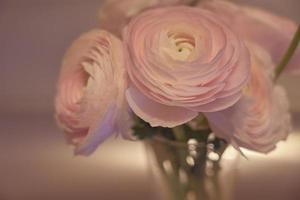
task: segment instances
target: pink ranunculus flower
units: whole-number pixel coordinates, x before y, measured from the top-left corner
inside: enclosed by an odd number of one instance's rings
[[[120,37],[123,29],[127,24],[132,17],[138,14],[146,9],[151,8],[162,6],[166,6],[184,4],[190,4],[196,0],[105,0],[102,4],[100,8],[99,13],[100,27],[111,32]]]
[[[122,29],[126,26],[130,18],[146,8],[154,5],[156,0],[105,0],[102,4],[100,8],[98,16],[99,16],[100,23],[100,27],[113,33],[117,36],[121,36]]]
[[[197,116],[198,112],[212,112],[225,109],[236,103],[241,97],[243,88],[247,84],[250,72],[250,57],[245,46],[234,33],[223,22],[218,20],[218,16],[208,11],[185,6],[155,8],[147,11],[132,19],[124,31],[124,46],[127,53],[126,66],[131,81],[126,94],[128,102],[133,111],[141,118],[154,126],[172,127],[183,124]]]
[[[204,1],[199,3],[199,7],[204,8],[216,13],[221,19],[228,24],[230,24],[230,27],[243,38],[256,43],[262,46],[270,53],[274,63],[277,64],[279,63],[288,47],[297,29],[298,24],[289,19],[283,17],[277,16],[268,12],[257,8],[246,6],[240,6],[235,4],[231,2],[225,1],[212,0],[210,1]],[[286,69],[288,72],[299,75],[300,73],[300,48],[298,47],[295,53],[289,63]]]
[[[280,86],[274,85],[273,80],[273,71],[274,65],[270,56],[265,50],[258,46],[249,43],[250,48],[252,65],[251,70],[251,80],[245,90],[242,98],[233,106],[222,111],[211,113],[205,113],[215,134],[226,139],[237,148],[243,147],[263,153],[267,153],[274,149],[279,141],[285,139],[290,131],[291,127],[290,122],[290,115],[288,111],[288,101],[284,89]]]
[[[70,143],[76,145],[75,153],[78,154],[88,155],[94,151],[100,143],[114,133],[120,133],[124,134],[129,133],[129,126],[130,119],[127,110],[128,105],[126,103],[124,92],[126,88],[127,80],[121,41],[106,31],[97,30],[93,30],[84,34],[74,42],[66,54],[63,62],[59,80],[55,105],[56,107],[56,118],[63,129]]]

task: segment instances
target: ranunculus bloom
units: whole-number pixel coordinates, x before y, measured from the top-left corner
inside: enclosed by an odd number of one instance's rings
[[[105,0],[101,6],[99,13],[100,27],[113,33],[118,36],[121,36],[122,30],[127,24],[129,22],[130,18],[134,16],[147,8],[151,8],[160,6],[164,6],[184,4],[190,4],[195,0]]]
[[[133,111],[141,118],[154,126],[173,127],[189,121],[195,117],[200,112],[212,112],[225,109],[236,103],[241,97],[241,91],[248,81],[250,66],[248,50],[235,34],[223,22],[218,20],[218,16],[208,11],[190,7],[179,6],[177,7],[167,7],[152,9],[144,12],[131,20],[124,32],[124,41],[128,59],[126,66],[131,82],[126,93],[128,102]]]
[[[213,130],[217,135],[226,139],[237,148],[243,147],[260,152],[267,153],[274,149],[279,141],[285,139],[290,131],[290,115],[288,111],[288,101],[284,90],[282,87],[274,85],[273,80],[273,69],[274,67],[270,55],[263,49],[258,46],[251,45],[250,49],[251,55],[251,61],[252,65],[251,70],[251,80],[245,90],[242,98],[233,106],[222,111],[211,113],[205,113]]]
[[[56,116],[59,123],[66,133],[67,137],[72,144],[76,145],[75,153],[86,155],[92,153],[101,142],[114,133],[121,133],[126,134],[129,129],[128,123],[129,119],[124,93],[127,83],[121,42],[116,38],[107,32],[98,30],[93,30],[83,35],[73,43],[66,55],[63,62],[59,80],[56,101]]]
[[[105,1],[104,1],[100,8],[99,13],[100,27],[113,33],[118,36],[121,36],[122,29],[125,27],[131,17],[135,15],[144,9],[148,7],[150,7],[154,5],[156,0],[107,0]]]
[[[212,0],[210,1],[204,1],[199,4],[199,7],[204,8],[216,13],[220,17],[225,22],[230,25],[230,28],[241,36],[245,39],[258,44],[266,49],[270,53],[273,60],[275,64],[279,63],[288,47],[297,29],[298,24],[289,19],[274,15],[270,13],[256,8],[244,6],[239,6],[227,1],[222,1]],[[296,74],[300,74],[300,48],[298,47],[297,51],[293,56],[288,65],[286,69],[288,71]]]

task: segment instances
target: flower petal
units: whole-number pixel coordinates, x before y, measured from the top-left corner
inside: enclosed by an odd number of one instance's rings
[[[207,1],[199,4],[200,8],[205,8],[214,12],[220,16],[233,30],[240,34],[241,37],[262,46],[270,53],[273,60],[275,64],[279,63],[288,47],[297,29],[298,24],[289,19],[275,15],[266,11],[252,7],[244,6],[239,6],[233,3],[226,1],[221,1],[213,0],[211,1]],[[287,66],[286,70],[292,73],[299,75],[300,73],[300,48],[298,47],[295,53]]]
[[[227,97],[222,98],[218,98],[218,99],[214,101],[209,104],[206,104],[201,106],[193,107],[189,107],[189,109],[194,110],[192,111],[205,112],[213,112],[222,110],[232,106],[233,105],[241,98],[241,93],[237,93],[237,94]]]
[[[109,31],[119,37],[121,37],[122,30],[127,24],[132,17],[147,9],[156,7],[165,6],[188,4],[192,3],[195,0],[103,0],[103,2],[98,13],[101,28]]]
[[[97,147],[115,132],[116,109],[112,106],[111,106],[107,109],[106,113],[101,120],[95,122],[90,128],[86,136],[76,147],[74,151],[75,155],[81,154],[79,155],[89,155],[95,151]]]
[[[171,7],[163,7],[147,10],[133,18],[124,30],[123,35],[126,59],[126,68],[131,81],[129,86],[135,88],[146,97],[167,108],[180,108],[184,110],[191,110],[195,112],[213,112],[221,110],[231,106],[238,101],[241,96],[241,92],[249,80],[250,68],[250,56],[244,42],[212,12],[202,9],[185,6],[175,6]]]
[[[63,63],[58,84],[58,90],[56,98],[56,117],[58,122],[66,134],[68,141],[75,146],[75,153],[78,154],[88,155],[94,151],[98,145],[102,143],[105,139],[113,134],[119,133],[127,135],[125,127],[129,127],[128,123],[130,118],[128,110],[128,105],[125,99],[125,90],[127,87],[127,76],[124,64],[123,50],[121,41],[108,32],[99,30],[93,30],[83,35],[73,43],[66,55]]]
[[[290,115],[288,111],[288,100],[284,90],[282,87],[273,85],[273,64],[269,55],[260,47],[252,44],[248,44],[252,57],[252,78],[242,98],[235,104],[231,107],[218,112],[205,113],[211,127],[215,134],[227,140],[231,143],[235,145],[236,148],[243,147],[263,153],[267,153],[274,149],[279,141],[285,140],[290,131]]]
[[[145,96],[134,87],[130,87],[126,92],[127,101],[134,112],[141,118],[152,126],[173,127],[183,124],[195,118],[198,114],[197,112],[191,111],[184,108],[168,106],[158,103],[150,99]]]

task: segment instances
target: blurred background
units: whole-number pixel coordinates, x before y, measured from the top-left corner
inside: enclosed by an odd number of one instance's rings
[[[72,147],[65,145],[63,134],[57,129],[53,116],[53,100],[55,92],[55,85],[63,55],[70,43],[82,33],[97,26],[97,12],[102,0],[0,0],[0,170],[0,200],[38,200],[99,199],[103,200],[120,199],[157,199],[155,187],[151,182],[144,145],[140,142],[131,142],[113,138],[101,146],[96,153],[89,157],[74,157],[72,153]],[[251,153],[248,160],[241,159],[238,164],[236,184],[233,195],[235,200],[300,200],[300,94],[299,90],[300,78],[292,77],[282,77],[280,81],[288,88],[288,94],[291,100],[291,107],[294,117],[295,130],[285,143],[280,143],[278,149],[267,156]],[[239,2],[259,6],[300,22],[300,0],[235,0]]]

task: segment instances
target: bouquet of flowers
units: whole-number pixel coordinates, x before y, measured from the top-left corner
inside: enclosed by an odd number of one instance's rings
[[[241,147],[263,153],[267,153],[274,149],[279,141],[286,139],[291,129],[288,101],[284,89],[276,81],[282,71],[300,75],[300,49],[296,50],[300,35],[298,24],[290,20],[256,8],[238,5],[228,1],[212,0],[203,1],[183,0],[106,0],[99,11],[100,29],[91,30],[78,38],[66,53],[62,64],[55,103],[57,121],[66,134],[68,142],[75,145],[75,154],[89,155],[108,137],[118,134],[127,139],[141,139],[154,137],[158,135],[167,139],[185,143],[191,139],[208,143],[212,131],[219,142],[229,143],[241,152]]]

